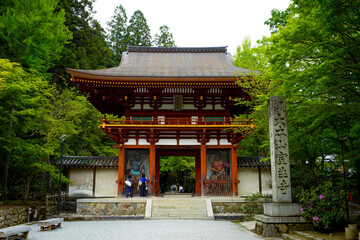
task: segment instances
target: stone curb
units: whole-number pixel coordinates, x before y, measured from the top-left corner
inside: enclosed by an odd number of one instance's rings
[[[294,233],[307,238],[309,239],[316,240],[325,240],[322,238],[316,237],[308,233],[306,233],[299,231],[294,231]]]
[[[64,216],[64,219],[67,221],[83,221],[87,220],[91,221],[104,220],[140,220],[145,219],[145,216],[143,215],[130,215],[112,216],[87,216],[77,215],[75,216]]]

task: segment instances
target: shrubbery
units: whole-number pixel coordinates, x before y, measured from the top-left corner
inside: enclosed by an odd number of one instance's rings
[[[329,231],[333,229],[335,225],[342,221],[343,216],[345,212],[344,207],[344,190],[339,189],[339,187],[333,186],[332,182],[328,182],[323,185],[313,189],[309,190],[303,190],[298,196],[300,202],[302,206],[301,211],[301,216],[313,221],[314,226],[319,230],[324,231]]]
[[[270,202],[271,200],[271,195],[266,194],[262,194],[258,192],[259,193],[254,193],[250,195],[245,197],[245,204],[243,205],[241,210],[251,215],[258,214],[262,214],[264,210],[263,209],[263,202]]]

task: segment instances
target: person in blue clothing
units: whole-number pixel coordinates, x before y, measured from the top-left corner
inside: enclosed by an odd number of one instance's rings
[[[126,189],[126,197],[127,199],[130,192],[130,196],[132,199],[132,190],[133,180],[131,175],[129,175],[127,180],[125,181]]]
[[[146,196],[147,187],[146,184],[147,178],[146,180],[145,174],[142,174],[142,177],[140,178],[139,185],[141,182],[140,189],[140,197],[141,197],[145,198]]]

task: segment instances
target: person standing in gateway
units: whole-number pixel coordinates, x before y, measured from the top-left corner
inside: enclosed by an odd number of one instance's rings
[[[145,198],[146,196],[146,191],[147,189],[146,184],[147,178],[146,180],[145,174],[142,174],[142,176],[139,181],[139,184],[141,184],[140,187],[140,197],[141,197]]]
[[[125,181],[126,187],[126,197],[127,199],[130,192],[130,196],[132,199],[132,184],[133,186],[132,182],[133,183],[132,177],[133,176],[129,175],[127,180]]]

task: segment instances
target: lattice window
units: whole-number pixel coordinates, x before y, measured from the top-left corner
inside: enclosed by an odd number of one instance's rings
[[[174,106],[174,110],[177,111],[181,111],[183,107],[183,96],[181,95],[174,95],[173,100]]]

